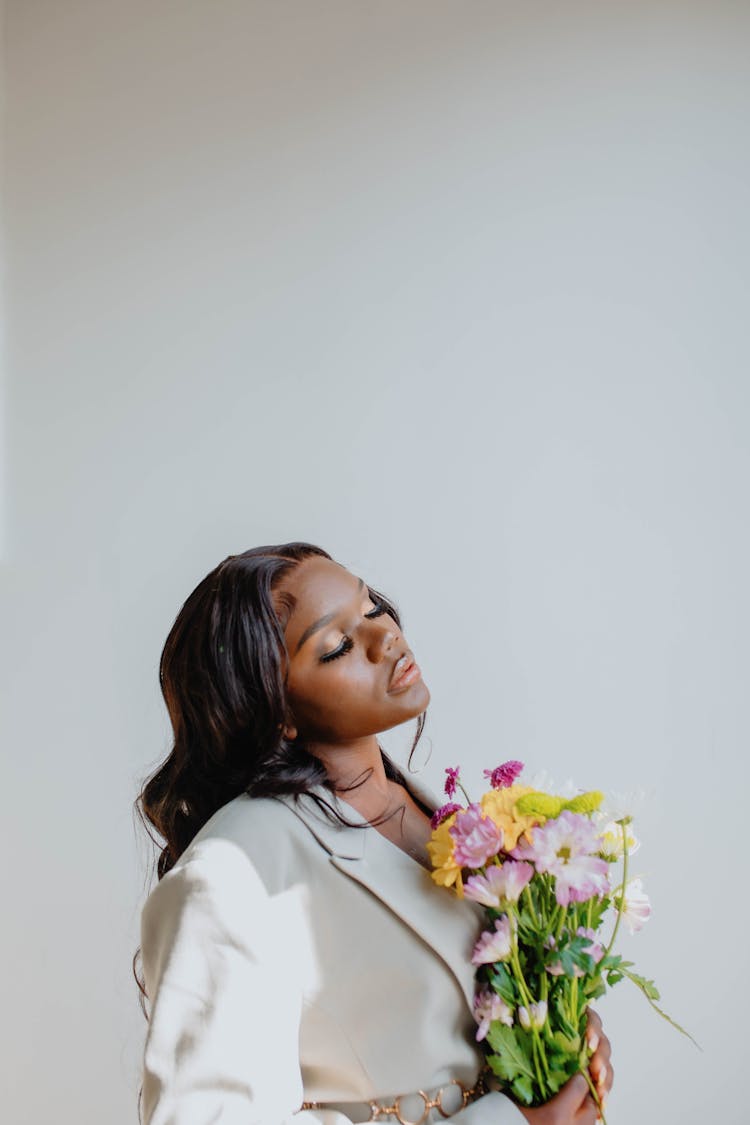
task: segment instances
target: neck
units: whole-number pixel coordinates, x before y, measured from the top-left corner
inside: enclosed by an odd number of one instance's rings
[[[349,745],[310,745],[309,749],[324,765],[329,779],[333,782],[336,789],[344,790],[351,786],[356,787],[340,794],[346,800],[361,795],[385,795],[388,791],[390,783],[386,775],[381,751],[376,738],[372,737]]]

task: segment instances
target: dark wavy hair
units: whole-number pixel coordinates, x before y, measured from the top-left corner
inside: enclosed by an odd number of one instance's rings
[[[150,839],[160,851],[155,867],[158,881],[168,872],[212,814],[242,792],[257,797],[304,794],[319,784],[336,793],[322,762],[308,751],[301,736],[289,741],[282,732],[289,718],[284,671],[289,662],[284,635],[285,615],[292,611],[297,600],[287,592],[281,599],[281,617],[271,596],[281,580],[303,560],[314,555],[332,559],[326,551],[305,541],[284,544],[258,547],[226,558],[198,584],[179,611],[162,650],[158,675],[173,731],[173,747],[162,764],[145,780],[133,805]],[[368,586],[371,599],[384,607],[400,628],[401,622],[396,606],[382,594]],[[386,777],[406,786],[404,774],[381,748]],[[347,820],[329,803],[310,793],[329,817],[352,827],[368,827]],[[133,972],[140,991],[139,1001],[147,1021],[145,980],[137,972],[140,945],[133,958]],[[426,711],[419,715],[408,765],[424,729]],[[363,783],[370,771],[345,791]]]

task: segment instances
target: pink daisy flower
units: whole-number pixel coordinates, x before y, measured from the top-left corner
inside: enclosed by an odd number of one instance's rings
[[[530,881],[534,874],[534,867],[528,863],[509,860],[501,865],[494,864],[489,867],[485,876],[481,875],[471,876],[464,884],[465,897],[491,908],[498,909],[505,903],[513,903],[517,902],[523,889]]]
[[[475,965],[491,964],[507,960],[510,956],[512,946],[511,925],[508,917],[504,915],[495,921],[495,931],[484,931],[476,943],[471,958],[471,963]]]
[[[600,845],[597,826],[587,817],[564,809],[557,817],[534,829],[532,844],[522,843],[511,853],[514,858],[532,861],[538,871],[555,875],[555,897],[559,905],[568,906],[570,902],[583,902],[595,896],[607,894],[609,890],[608,863],[597,855]]]

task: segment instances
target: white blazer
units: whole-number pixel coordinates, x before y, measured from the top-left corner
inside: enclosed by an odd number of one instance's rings
[[[151,891],[141,913],[141,941],[145,981],[151,1007],[144,1052],[142,1125],[288,1125],[347,1125],[362,1118],[338,1108],[300,1109],[303,1101],[346,1103],[389,1099],[421,1089],[431,1091],[454,1078],[471,1088],[483,1062],[472,1011],[475,972],[469,958],[484,918],[481,907],[436,885],[427,870],[373,827],[351,828],[332,824],[309,797],[251,798],[243,793],[218,810],[200,830],[174,866]],[[511,1100],[495,1089],[452,1114],[454,1125],[524,1125],[526,1119]],[[432,809],[440,803],[432,792],[409,776],[409,789]],[[338,806],[349,820],[366,823],[352,806],[342,801]],[[331,801],[328,789],[315,790]]]

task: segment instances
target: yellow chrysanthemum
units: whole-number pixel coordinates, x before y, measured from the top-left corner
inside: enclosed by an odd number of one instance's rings
[[[530,830],[544,818],[537,815],[523,815],[515,805],[520,798],[535,791],[530,786],[514,785],[506,788],[490,790],[483,795],[480,802],[482,810],[503,832],[503,849],[508,852],[515,847],[521,835],[526,833],[528,839],[531,839]]]
[[[436,828],[426,846],[434,869],[431,873],[433,880],[440,885],[448,887],[454,886],[458,897],[462,898],[464,893],[461,867],[456,862],[454,858],[454,842],[448,831],[455,821],[457,814],[453,813]]]

